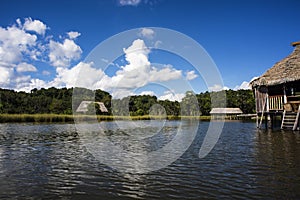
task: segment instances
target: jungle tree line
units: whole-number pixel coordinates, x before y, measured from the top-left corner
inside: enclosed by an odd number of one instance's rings
[[[182,115],[195,115],[208,115],[212,107],[211,98],[218,99],[218,94],[222,92],[226,92],[226,107],[238,107],[245,113],[255,113],[255,102],[252,90],[229,90],[218,92],[205,92],[197,94],[188,91],[185,96],[181,101],[159,100],[156,96],[144,95],[131,96],[120,99],[112,99],[112,96],[107,92],[100,90],[94,90],[94,91],[82,88],[76,88],[75,92],[80,94],[80,98],[76,98],[77,94],[73,96],[73,88],[60,88],[60,89],[52,87],[47,89],[34,89],[27,93],[4,89],[0,89],[0,113],[15,114],[32,114],[39,113],[72,114],[72,101],[75,110],[77,108],[82,100],[90,100],[103,102],[109,111],[108,113],[103,113],[97,108],[97,114],[116,115],[128,115],[137,116],[153,114],[156,115],[160,115],[164,114],[177,116]],[[217,103],[213,107],[223,107],[225,106]]]

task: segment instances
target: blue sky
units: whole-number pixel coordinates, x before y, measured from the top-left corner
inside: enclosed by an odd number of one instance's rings
[[[171,29],[182,33],[199,43],[211,57],[217,66],[226,88],[236,89],[244,82],[249,82],[252,78],[260,75],[277,62],[292,52],[291,42],[300,40],[300,11],[300,1],[292,0],[273,1],[269,0],[250,1],[246,0],[235,1],[215,0],[206,1],[198,0],[129,0],[67,1],[57,0],[45,1],[29,0],[25,1],[9,0],[1,0],[0,23],[0,87],[28,91],[35,87],[72,87],[74,76],[79,69],[87,68],[96,76],[104,78],[102,82],[107,80],[106,84],[97,84],[101,89],[113,90],[103,85],[114,85],[113,80],[118,78],[117,73],[121,74],[132,68],[137,59],[126,60],[126,53],[113,65],[117,68],[104,71],[89,69],[97,66],[84,62],[90,52],[100,43],[121,32],[133,29],[147,27],[159,27]],[[151,70],[154,63],[158,62],[162,65],[153,68],[171,79],[154,79],[160,83],[180,79],[188,80],[193,90],[198,93],[206,90],[201,79],[201,75],[184,61],[162,52],[153,51],[140,53],[147,58],[145,62],[150,67],[144,70]],[[164,90],[141,83],[134,86],[129,91],[118,89],[119,97],[129,94],[144,93],[154,94],[162,98],[176,99],[175,94],[179,100],[183,91],[177,91],[178,85]],[[122,48],[126,49],[133,48],[134,39]],[[136,47],[143,47],[143,42],[135,42]],[[134,66],[135,71],[140,72],[138,66]],[[150,85],[151,81],[145,82]],[[147,48],[147,43],[143,41]]]

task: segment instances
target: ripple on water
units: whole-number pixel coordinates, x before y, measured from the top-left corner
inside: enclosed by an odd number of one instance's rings
[[[32,198],[65,198],[80,199],[84,198],[113,199],[196,199],[218,198],[251,199],[264,198],[295,199],[300,198],[300,137],[298,132],[276,131],[257,131],[254,123],[226,122],[219,141],[211,152],[203,159],[198,159],[198,153],[208,126],[208,122],[201,122],[197,135],[189,149],[177,160],[166,168],[146,174],[120,173],[100,163],[89,153],[81,142],[73,124],[0,124],[0,198],[17,198],[21,199]],[[151,151],[159,148],[169,142],[174,136],[178,123],[174,121],[166,121],[161,134],[152,135],[146,138],[149,129],[139,129],[133,134],[131,129],[119,130],[111,128],[107,130],[107,136],[117,144],[123,144],[125,148],[132,149],[137,146],[133,142],[142,142],[144,150]],[[139,132],[143,137],[138,140],[133,139]],[[111,127],[111,122],[104,122],[106,127]]]

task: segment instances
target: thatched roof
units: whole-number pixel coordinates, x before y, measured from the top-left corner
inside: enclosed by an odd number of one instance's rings
[[[269,86],[283,84],[283,83],[295,81],[300,80],[300,42],[295,42],[291,45],[295,47],[295,48],[293,52],[288,56],[282,60],[276,63],[273,67],[266,71],[263,75],[256,79],[250,82],[250,86],[254,87],[262,85]]]
[[[91,103],[95,103],[99,105],[99,108],[101,112],[108,112],[108,111],[103,102],[86,101],[85,101],[82,101],[76,110],[76,112],[86,112],[88,111],[88,107]]]
[[[243,113],[240,108],[212,108],[212,111],[211,109],[210,114],[241,114]]]

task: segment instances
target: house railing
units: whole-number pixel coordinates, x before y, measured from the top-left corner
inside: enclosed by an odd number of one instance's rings
[[[275,96],[269,96],[268,98],[268,102],[269,110],[283,110],[284,108],[284,96],[282,95],[277,95]]]

